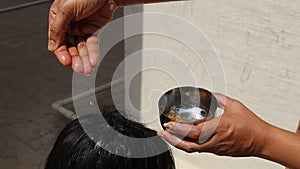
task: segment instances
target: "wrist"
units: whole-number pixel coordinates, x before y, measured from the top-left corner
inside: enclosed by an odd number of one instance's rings
[[[262,147],[258,157],[262,157],[262,158],[277,162],[281,161],[279,157],[283,155],[287,149],[286,145],[288,145],[290,141],[288,141],[291,137],[289,136],[289,132],[279,128],[272,125],[269,125],[267,132],[264,139],[264,143],[263,147]]]
[[[257,142],[258,146],[257,145],[257,150],[254,156],[261,157],[266,156],[268,153],[268,148],[270,144],[268,143],[273,132],[272,131],[272,127],[274,126],[270,126],[272,125],[266,123],[266,125],[261,129],[263,129],[258,136],[258,138],[256,142]]]
[[[300,161],[299,158],[294,158],[299,155],[300,150],[300,146],[299,142],[296,141],[300,139],[297,136],[297,134],[284,130],[274,126],[270,126],[267,133],[265,138],[265,142],[263,147],[262,150],[258,156],[259,157],[287,166],[291,168],[295,168],[300,165]]]
[[[251,133],[248,138],[251,144],[249,145],[251,145],[248,150],[249,150],[249,154],[247,155],[251,156],[260,157],[265,153],[268,143],[267,143],[270,135],[270,131],[273,126],[272,126],[266,122],[260,119],[257,122],[256,120],[256,125],[253,125]]]

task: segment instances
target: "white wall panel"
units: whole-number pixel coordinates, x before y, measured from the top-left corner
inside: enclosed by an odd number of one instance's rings
[[[223,66],[226,80],[226,94],[243,102],[258,115],[265,120],[275,125],[288,130],[294,131],[300,119],[300,88],[300,1],[293,0],[287,1],[255,0],[251,1],[231,0],[227,1],[221,0],[193,0],[195,1],[164,3],[159,4],[144,5],[144,12],[159,12],[174,15],[183,18],[196,26],[203,31],[211,41],[215,47],[218,53]],[[192,168],[220,168],[224,169],[243,168],[260,168],[269,169],[284,168],[281,166],[267,161],[254,158],[237,158],[218,157],[208,154],[188,155],[175,150],[177,164],[179,169]],[[211,89],[208,73],[205,66],[194,60],[194,53],[181,43],[173,39],[156,35],[143,35],[143,49],[157,48],[166,50],[186,61],[189,68],[193,70],[194,74],[199,75],[197,80],[203,87]],[[149,108],[150,104],[148,97],[153,89],[158,88],[164,90],[172,87],[177,84],[166,75],[154,70],[147,70],[142,73],[141,78],[141,111],[145,110]],[[156,56],[157,59],[152,62],[163,62],[163,57]],[[144,58],[142,60],[142,67],[150,61]],[[167,62],[166,66],[172,66],[172,59]],[[187,70],[182,70],[182,77],[184,77]],[[173,26],[176,27],[180,28],[179,24]],[[153,110],[153,114],[158,113]],[[146,20],[142,22],[150,22]]]

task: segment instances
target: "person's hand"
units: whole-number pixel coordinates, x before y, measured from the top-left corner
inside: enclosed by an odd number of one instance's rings
[[[99,57],[98,37],[94,34],[111,20],[115,11],[118,6],[114,0],[55,0],[50,9],[49,14],[48,48],[51,51],[55,54],[60,63],[66,66],[71,66],[74,71],[78,73],[91,73],[94,66],[98,64]]]
[[[263,121],[259,118],[240,102],[220,94],[214,94],[217,98],[219,107],[224,109],[224,114],[217,118],[194,125],[186,124],[175,122],[170,122],[165,125],[166,130],[159,133],[161,136],[176,147],[187,152],[210,152],[218,155],[237,156],[256,156],[260,154],[263,149],[265,140],[264,140],[267,132],[270,125]]]

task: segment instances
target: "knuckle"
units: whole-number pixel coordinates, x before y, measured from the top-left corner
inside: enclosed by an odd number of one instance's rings
[[[72,9],[74,9],[71,5],[70,3],[63,3],[65,4],[61,4],[58,8],[57,10],[57,14],[58,14],[63,17],[69,18],[74,15],[74,10]]]
[[[50,33],[52,34],[56,34],[57,32],[57,28],[55,26],[51,26],[50,29]]]

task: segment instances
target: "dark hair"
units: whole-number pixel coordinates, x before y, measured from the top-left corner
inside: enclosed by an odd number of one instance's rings
[[[99,146],[86,134],[81,125],[92,125],[96,124],[95,116],[88,116],[82,120],[80,119],[81,124],[80,124],[78,119],[73,121],[62,130],[55,143],[52,150],[49,155],[46,164],[45,169],[175,169],[173,158],[171,153],[168,149],[168,145],[163,140],[159,138],[159,146],[156,142],[148,141],[143,145],[144,149],[140,151],[152,150],[156,150],[162,146],[168,151],[162,153],[154,156],[142,158],[133,158],[120,156],[105,150],[101,147],[111,144],[122,151],[130,152],[131,151],[130,147],[126,146],[127,141],[125,136],[121,144],[119,143],[108,142],[102,139],[101,146]],[[129,120],[125,118],[117,112],[103,114],[103,115],[110,127],[120,133],[129,137],[144,138],[152,137],[157,135],[155,131],[149,129],[138,123]],[[97,129],[101,129],[101,132],[105,130],[108,126],[107,124],[97,124]],[[109,136],[103,136],[98,138],[105,138]]]

